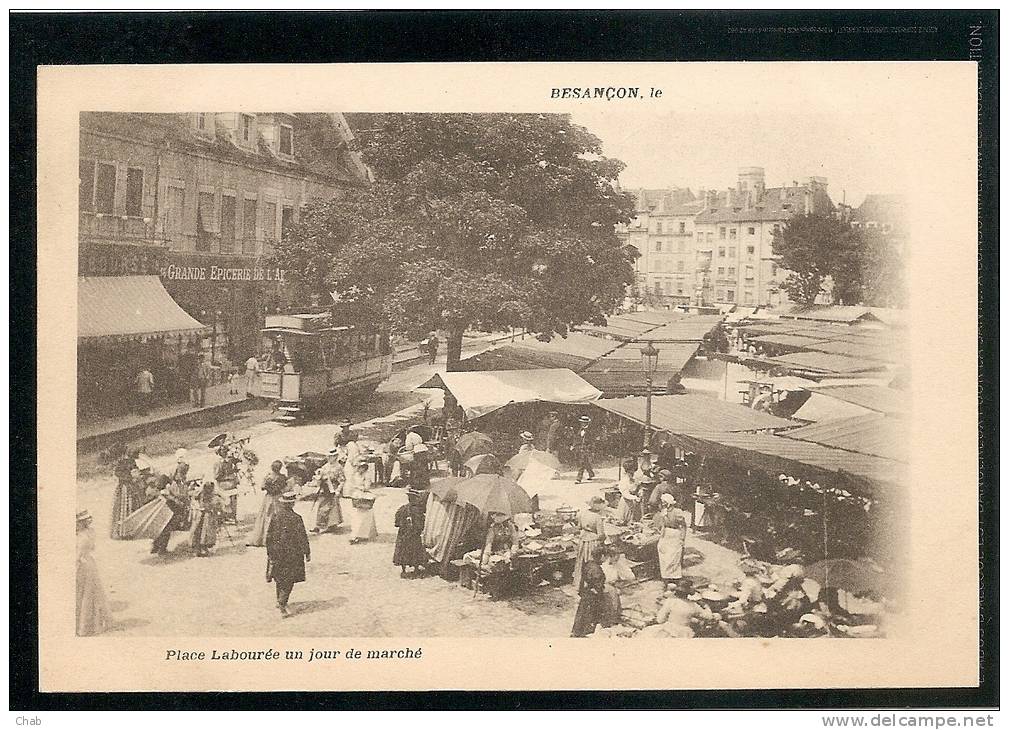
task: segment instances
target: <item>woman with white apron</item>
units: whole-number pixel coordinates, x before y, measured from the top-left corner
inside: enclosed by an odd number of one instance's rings
[[[353,545],[365,540],[373,539],[378,536],[373,507],[376,497],[371,491],[372,480],[368,477],[368,473],[372,465],[359,459],[354,470],[353,479],[348,479],[344,484],[344,497],[350,499],[350,507],[348,513],[351,526],[351,534],[349,543]]]
[[[598,495],[592,497],[588,503],[588,510],[582,510],[578,516],[579,537],[577,557],[573,575],[573,582],[576,587],[581,586],[581,576],[583,566],[592,559],[593,550],[603,545],[606,538],[603,517],[601,512],[605,503],[604,499]]]
[[[675,498],[669,494],[661,494],[661,510],[656,514],[653,520],[653,527],[660,537],[657,546],[660,575],[664,581],[671,581],[682,578],[682,563],[689,515],[682,510],[677,508]]]

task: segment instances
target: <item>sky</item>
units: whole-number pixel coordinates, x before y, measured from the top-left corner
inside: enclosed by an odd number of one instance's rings
[[[903,191],[905,170],[893,150],[906,148],[907,141],[899,122],[885,114],[833,109],[831,113],[764,112],[751,114],[674,111],[575,110],[571,120],[585,127],[602,140],[604,156],[617,158],[627,165],[619,180],[624,189],[681,187],[723,189],[736,185],[738,167],[764,167],[766,187],[775,187],[814,175],[826,177],[832,200],[858,206],[867,193],[898,193]]]

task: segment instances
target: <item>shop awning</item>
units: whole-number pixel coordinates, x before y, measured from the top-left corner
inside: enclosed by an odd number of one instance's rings
[[[566,404],[588,403],[599,398],[602,393],[570,370],[564,369],[537,369],[527,370],[465,372],[451,372],[439,373],[423,384],[421,388],[441,387],[451,392],[470,419],[484,415],[512,403],[533,402],[539,401]]]
[[[793,417],[798,420],[815,422],[834,421],[867,414],[873,411],[856,404],[813,392],[800,408],[793,413]]]
[[[651,424],[654,429],[672,434],[692,433],[701,431],[728,432],[783,428],[796,425],[794,422],[737,404],[729,403],[704,395],[687,393],[678,395],[652,396]],[[609,398],[596,401],[594,405],[640,424],[645,423],[646,397]]]
[[[780,433],[784,437],[817,443],[829,447],[906,462],[908,456],[906,438],[906,421],[898,418],[891,418],[879,413],[872,412],[843,419],[812,424]]]
[[[165,335],[186,335],[206,331],[206,327],[186,313],[165,290],[158,276],[128,276],[78,277],[78,340],[119,339],[145,340]]]

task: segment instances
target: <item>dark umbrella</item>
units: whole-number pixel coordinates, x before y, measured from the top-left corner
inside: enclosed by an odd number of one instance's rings
[[[476,431],[464,434],[456,441],[455,448],[459,454],[461,459],[465,461],[477,455],[491,453],[493,445],[493,440],[485,434]]]
[[[868,560],[854,560],[841,558],[824,560],[803,568],[805,577],[814,580],[824,588],[837,588],[854,595],[869,593],[880,594],[884,576],[883,571]]]
[[[471,458],[465,462],[464,467],[469,470],[469,476],[481,474],[502,474],[503,468],[498,458],[492,454],[481,454]]]
[[[432,487],[432,492],[442,501],[450,501],[452,496],[457,504],[470,504],[485,515],[495,512],[510,515],[531,512],[533,507],[531,498],[514,480],[499,475],[487,474],[479,474],[472,477],[451,477],[441,480]]]
[[[228,437],[228,433],[223,433],[214,437],[207,445],[207,447],[213,449],[218,447],[222,445],[227,441]]]

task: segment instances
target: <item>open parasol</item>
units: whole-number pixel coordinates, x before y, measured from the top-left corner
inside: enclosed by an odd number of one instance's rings
[[[452,477],[441,480],[432,486],[431,490],[440,500],[453,499],[458,504],[469,504],[485,515],[494,512],[510,515],[531,512],[533,506],[531,498],[525,490],[510,478],[492,474],[479,474],[472,477]]]
[[[521,451],[508,460],[507,466],[513,476],[517,478],[527,469],[531,460],[534,460],[551,470],[556,471],[561,471],[561,465],[557,457],[548,452],[532,449],[534,450]]]
[[[474,431],[469,433],[464,434],[456,441],[455,448],[464,462],[476,455],[492,453],[493,441],[490,437],[483,433]]]
[[[229,434],[225,433],[221,433],[214,437],[207,445],[207,447],[213,449],[223,445],[227,442]]]
[[[869,560],[855,560],[839,558],[820,561],[804,568],[805,577],[814,580],[824,588],[837,588],[854,595],[870,593],[878,594],[882,593],[884,572]]]
[[[465,462],[464,466],[469,472],[469,476],[474,476],[480,474],[489,474],[502,475],[503,468],[498,458],[492,454],[480,454],[471,458]]]

